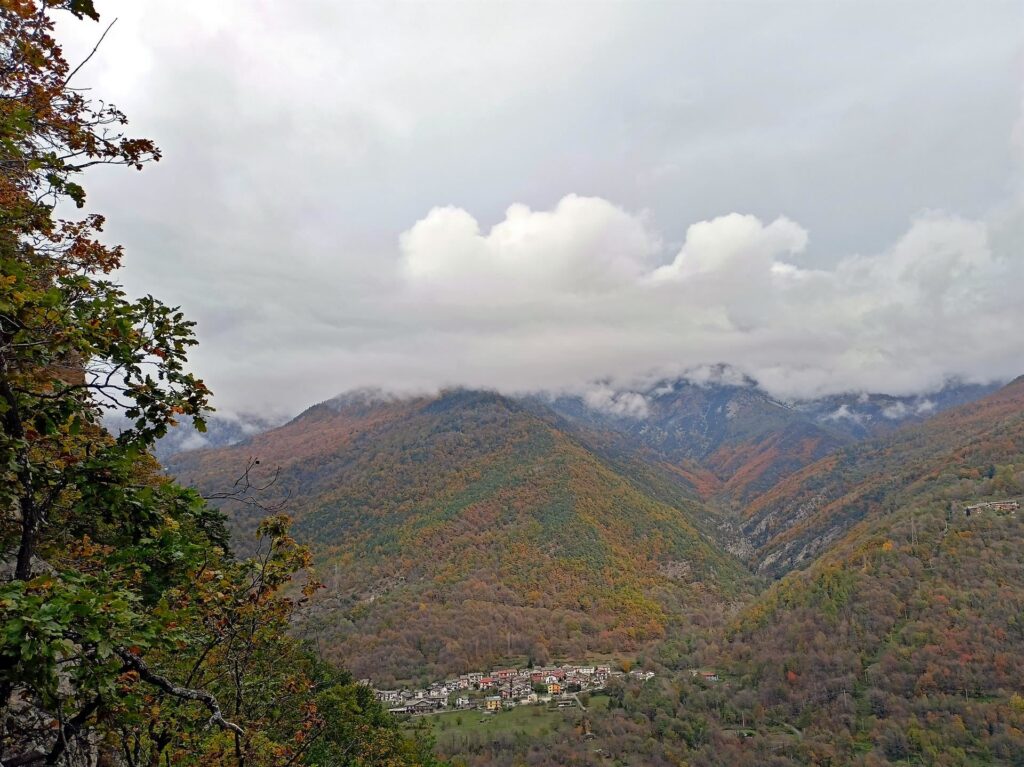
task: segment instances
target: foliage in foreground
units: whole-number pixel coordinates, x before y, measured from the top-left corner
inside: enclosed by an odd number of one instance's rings
[[[91,0],[0,0],[0,386],[0,761],[5,765],[274,765],[402,765],[434,762],[425,747],[406,738],[366,690],[344,673],[327,666],[289,633],[291,622],[316,584],[306,573],[309,555],[289,537],[287,518],[273,517],[260,526],[255,556],[240,562],[229,553],[221,517],[199,497],[160,476],[148,450],[177,418],[191,418],[200,429],[208,391],[186,368],[186,351],[195,343],[192,322],[150,296],[131,301],[108,277],[121,263],[121,249],[101,243],[102,218],[94,214],[71,222],[55,217],[57,203],[85,204],[85,192],[75,179],[90,165],[109,164],[139,168],[160,156],[152,142],[123,135],[124,116],[113,105],[92,102],[70,83],[75,75],[53,36],[53,14],[61,11],[96,19]],[[116,439],[100,426],[104,408],[116,408],[131,421]]]

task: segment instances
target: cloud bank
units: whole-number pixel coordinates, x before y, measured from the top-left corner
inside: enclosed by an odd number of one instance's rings
[[[460,359],[460,378],[467,383],[515,389],[536,385],[570,387],[613,374],[623,381],[676,372],[725,361],[752,377],[778,396],[796,398],[859,390],[903,395],[937,388],[950,377],[983,382],[1024,373],[1023,259],[1015,232],[1018,215],[991,222],[929,212],[916,219],[896,242],[878,253],[849,255],[830,268],[806,268],[795,263],[811,241],[808,231],[783,215],[769,222],[735,212],[689,225],[680,249],[659,263],[660,238],[643,214],[630,213],[604,199],[568,195],[549,211],[533,211],[521,204],[511,205],[503,219],[485,232],[468,211],[450,207],[433,209],[401,236],[397,293],[403,310],[414,326],[450,332],[450,358]],[[623,412],[632,405],[613,399],[611,390],[589,390],[596,407]],[[473,351],[494,350],[473,362]]]
[[[194,367],[213,389],[221,411],[288,413],[361,385],[414,392],[449,385],[488,386],[507,391],[577,388],[611,412],[638,412],[642,405],[616,396],[621,384],[725,361],[784,397],[860,389],[897,393],[938,387],[945,377],[1004,378],[1023,372],[1020,305],[1024,139],[1021,93],[1024,9],[1019,3],[810,3],[791,0],[768,3],[382,3],[306,0],[301,5],[233,0],[99,1],[105,22],[119,20],[76,80],[92,94],[125,109],[132,133],[156,139],[165,159],[138,175],[97,168],[86,181],[90,208],[107,215],[109,240],[127,247],[123,282],[131,295],[156,294],[199,322]],[[68,21],[59,31],[73,62],[89,56],[104,26]]]

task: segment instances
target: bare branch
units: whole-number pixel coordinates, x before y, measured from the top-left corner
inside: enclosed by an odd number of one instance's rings
[[[137,672],[142,680],[157,687],[172,696],[184,700],[196,701],[204,704],[211,713],[210,722],[226,730],[230,730],[238,735],[244,735],[244,731],[240,726],[224,719],[220,706],[215,696],[205,691],[187,688],[176,685],[165,677],[153,672],[141,658],[125,649],[117,648],[115,651],[128,668]]]
[[[262,484],[253,482],[251,473],[260,463],[259,458],[250,458],[241,476],[236,479],[231,490],[202,495],[203,499],[207,501],[218,500],[230,500],[271,513],[278,511],[288,503],[288,493],[285,494],[285,499],[276,504],[268,504],[260,500],[258,495],[266,491],[278,482],[280,472],[280,468],[275,469],[272,477]]]
[[[109,31],[118,19],[116,17],[106,28],[102,34],[94,47],[87,57],[75,67],[64,81],[65,87],[70,81],[95,54]]]

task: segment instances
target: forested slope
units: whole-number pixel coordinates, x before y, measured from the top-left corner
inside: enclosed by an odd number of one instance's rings
[[[817,469],[821,475],[797,476],[792,485],[834,493],[836,519],[807,517],[834,537],[806,568],[791,571],[722,625],[672,636],[646,659],[659,675],[639,688],[613,689],[611,709],[587,713],[586,726],[605,755],[622,764],[751,767],[763,765],[1024,765],[1024,510],[964,510],[968,504],[1018,497],[1024,492],[1024,381],[1018,381],[982,401],[956,409],[883,440],[847,450]],[[516,764],[512,749],[496,740],[470,755],[469,764]],[[557,758],[595,765],[607,757],[567,745]],[[691,675],[690,668],[704,668],[718,675],[712,682]],[[558,763],[538,756],[531,764]]]
[[[920,424],[905,427],[891,435],[839,451],[798,471],[752,501],[744,508],[742,528],[756,549],[753,559],[758,570],[775,575],[813,560],[859,520],[897,507],[904,496],[926,483],[941,480],[954,498],[969,499],[979,492],[1015,492],[1020,482],[1007,474],[1010,469],[998,469],[1019,446],[1024,430],[1024,380],[1019,379],[979,401],[948,410]],[[976,479],[992,479],[989,484],[976,485]]]
[[[847,457],[846,476],[838,465],[832,477],[849,477],[855,490],[841,495],[839,509],[870,501],[863,520],[854,525],[806,570],[793,572],[756,601],[735,624],[725,656],[741,687],[754,691],[763,715],[788,721],[803,731],[803,748],[833,755],[839,762],[900,763],[906,760],[927,764],[1021,764],[1024,757],[1024,518],[1021,511],[962,511],[965,504],[1021,495],[1024,478],[1024,381],[1018,381],[983,401],[955,410],[900,434],[884,449],[878,445]]]
[[[643,414],[624,414],[592,408],[582,398],[565,396],[555,399],[550,406],[573,426],[580,438],[605,455],[641,454],[649,464],[659,464],[674,474],[679,482],[702,498],[720,497],[742,500],[777,482],[780,478],[853,440],[840,429],[822,427],[809,415],[772,399],[751,382],[740,385],[700,385],[684,380],[664,382],[644,395],[645,408]]]
[[[455,391],[431,399],[375,401],[352,397],[316,406],[289,424],[234,448],[184,454],[170,469],[206,491],[227,487],[251,455],[281,472],[265,500],[286,502],[299,538],[313,546],[328,589],[315,626],[325,645],[343,656],[357,674],[387,680],[482,667],[510,653],[537,658],[631,652],[699,614],[738,597],[748,583],[738,562],[709,542],[691,522],[704,511],[697,501],[670,503],[655,499],[563,432],[513,401],[490,393]],[[251,524],[246,507],[225,508],[241,536]]]

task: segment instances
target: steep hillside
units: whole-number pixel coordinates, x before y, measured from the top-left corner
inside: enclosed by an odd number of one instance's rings
[[[659,676],[642,686],[613,689],[607,710],[588,710],[585,726],[593,739],[576,747],[562,732],[543,745],[560,755],[546,763],[690,764],[699,767],[793,767],[810,764],[875,766],[916,764],[941,766],[1024,765],[1024,509],[967,506],[1024,496],[1024,378],[989,397],[882,440],[847,449],[792,480],[795,488],[810,483],[840,503],[812,522],[830,537],[822,552],[804,568],[793,570],[747,604],[725,627],[670,638],[648,657]],[[471,765],[518,763],[503,743],[482,736],[475,748],[456,752]]]
[[[208,492],[227,490],[252,456],[262,462],[251,478],[256,484],[279,472],[262,499],[270,504],[287,498],[298,538],[313,544],[327,587],[309,626],[359,674],[386,681],[481,667],[509,654],[542,658],[628,652],[664,635],[666,628],[737,597],[746,584],[739,564],[706,540],[691,520],[704,512],[697,502],[666,503],[651,496],[549,422],[508,399],[489,393],[459,391],[432,398],[380,401],[355,396],[317,405],[290,423],[234,447],[182,454],[169,467],[176,475]],[[223,507],[242,541],[261,511],[230,502]]]
[[[838,452],[800,470],[750,502],[744,510],[743,532],[755,548],[754,560],[765,573],[777,574],[814,560],[854,524],[868,516],[897,508],[906,494],[915,492],[921,484],[940,479],[961,482],[965,499],[977,490],[971,483],[990,473],[994,488],[1013,486],[1002,475],[996,476],[996,466],[1024,440],[1024,380],[1020,379],[976,402],[946,411],[920,424],[908,426],[892,434]]]
[[[742,500],[777,482],[781,477],[829,453],[852,440],[839,429],[817,424],[811,417],[766,395],[751,381],[740,384],[698,384],[684,380],[664,382],[643,393],[643,412],[621,412],[593,407],[580,397],[561,397],[553,401],[552,408],[574,425],[580,438],[605,453],[620,455],[639,450],[648,462],[659,464],[673,472],[681,483],[705,498],[720,497]]]
[[[818,508],[805,522],[836,537],[832,545],[807,568],[790,573],[743,612],[718,662],[733,676],[732,702],[740,701],[763,725],[782,720],[800,733],[786,747],[796,764],[814,758],[841,764],[1024,764],[1024,518],[1024,509],[977,508],[966,514],[967,505],[1019,497],[1024,493],[1024,380],[1019,380],[994,395],[898,434],[892,441],[841,458],[823,475],[828,482],[843,482],[834,489],[835,500]],[[849,509],[861,509],[861,520],[842,532],[828,519],[848,519]]]
[[[630,455],[663,470],[681,487],[704,499],[713,499],[719,508],[737,510],[790,475],[848,445],[867,438],[888,434],[908,423],[921,422],[946,409],[978,399],[994,389],[990,386],[952,384],[933,394],[901,397],[873,394],[848,394],[798,402],[778,402],[753,381],[723,367],[711,381],[669,380],[635,392],[605,392],[603,397],[561,396],[549,404],[569,424],[578,438],[604,455],[620,460]]]

